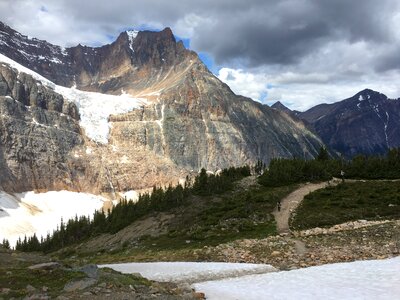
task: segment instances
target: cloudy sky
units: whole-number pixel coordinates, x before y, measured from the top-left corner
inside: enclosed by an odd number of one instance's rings
[[[393,98],[400,98],[400,1],[396,0],[246,0],[116,0],[110,1],[88,0],[0,0],[0,20],[24,34],[46,40],[62,46],[72,46],[78,44],[99,45],[111,42],[120,31],[130,28],[159,30],[170,26],[176,35],[185,39],[192,49],[200,53],[216,76],[230,85],[235,92],[269,104],[279,100],[293,109],[303,110],[322,102],[334,102],[351,96],[364,88],[371,88],[384,93]]]

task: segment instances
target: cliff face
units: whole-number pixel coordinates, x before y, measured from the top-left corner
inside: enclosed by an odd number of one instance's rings
[[[38,189],[47,188],[60,188],[65,185],[71,185],[71,178],[77,176],[78,170],[73,170],[69,167],[68,154],[73,148],[83,144],[83,138],[80,131],[78,110],[74,104],[64,100],[62,96],[48,89],[28,75],[16,73],[13,69],[5,65],[0,65],[0,177],[0,186],[6,190],[27,190],[33,187]]]
[[[287,115],[244,97],[236,95],[207,69],[194,52],[184,49],[182,42],[177,43],[170,29],[159,32],[122,32],[114,43],[97,48],[80,46],[64,49],[42,41],[29,39],[0,23],[0,52],[57,84],[69,87],[74,86],[82,90],[118,95],[126,93],[135,97],[145,98],[147,104],[128,112],[109,116],[110,133],[106,144],[90,140],[79,130],[78,121],[80,112],[74,105],[73,94],[57,96],[72,113],[61,112],[54,119],[53,123],[43,124],[50,127],[40,127],[44,134],[60,129],[54,128],[58,118],[69,116],[70,126],[74,125],[74,139],[58,131],[56,135],[62,142],[56,142],[56,148],[46,148],[47,154],[42,156],[61,155],[54,160],[67,163],[68,169],[58,177],[67,178],[71,188],[100,191],[136,189],[163,183],[175,183],[190,170],[197,170],[202,167],[212,170],[251,163],[260,158],[266,162],[275,157],[311,157],[317,153],[322,142],[300,122],[294,120]],[[2,140],[2,165],[9,166],[12,151]],[[15,144],[14,130],[1,126],[11,137],[6,143]],[[7,186],[16,173],[14,169],[9,172],[2,184]],[[52,104],[38,107],[43,114],[50,114]],[[53,164],[43,160],[37,160],[38,167],[47,164],[46,168],[53,168]],[[20,117],[31,120],[31,114],[26,107]],[[14,95],[15,102],[24,103],[24,96]],[[32,176],[26,173],[17,176],[19,181]],[[51,184],[46,181],[42,186],[52,188]],[[12,114],[6,113],[2,122]],[[49,172],[49,180],[56,176]],[[68,126],[63,126],[61,130],[67,130]],[[17,159],[15,165],[22,164]],[[37,140],[46,140],[40,136]]]
[[[366,89],[347,99],[333,104],[322,104],[314,107],[298,116],[311,124],[324,142],[334,150],[348,157],[361,153],[369,155],[386,154],[389,148],[400,147],[400,100],[388,99],[385,95],[378,92]]]
[[[202,167],[213,170],[230,166],[238,166],[261,159],[267,162],[273,157],[283,157],[302,156],[310,157],[316,153],[320,144],[313,134],[303,126],[302,122],[296,122],[286,115],[244,97],[236,96],[228,87],[213,76],[198,59],[193,59],[186,72],[175,81],[161,91],[157,103],[125,115],[111,117],[110,120],[113,124],[111,134],[115,143],[123,142],[133,137],[135,143],[144,145],[161,155],[169,157],[178,165],[190,169],[198,169]]]
[[[176,184],[180,179],[185,177],[186,173],[179,170],[169,159],[157,155],[142,145],[137,145],[130,143],[116,145],[112,143],[103,145],[92,141],[83,135],[79,122],[78,109],[74,103],[66,100],[52,89],[44,85],[30,75],[22,73],[3,62],[0,66],[0,189],[10,192],[20,192],[30,190],[55,190],[62,189],[91,192],[93,193],[121,191],[146,188],[153,185]]]

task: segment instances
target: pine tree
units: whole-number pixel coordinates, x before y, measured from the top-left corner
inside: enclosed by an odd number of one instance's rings
[[[10,244],[8,240],[4,238],[2,242],[2,246],[6,249],[10,249]]]
[[[322,161],[330,160],[329,159],[329,154],[326,148],[327,147],[321,146],[319,150],[318,157],[317,155],[317,160]]]

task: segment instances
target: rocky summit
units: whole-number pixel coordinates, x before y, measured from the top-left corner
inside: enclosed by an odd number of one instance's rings
[[[80,45],[65,49],[37,39],[31,39],[0,23],[0,51],[7,59],[0,64],[0,129],[1,133],[0,158],[1,172],[0,185],[3,190],[15,192],[36,189],[68,189],[98,193],[103,192],[135,190],[158,185],[175,184],[192,170],[203,168],[213,170],[255,162],[258,158],[266,162],[275,157],[314,157],[322,143],[320,139],[302,123],[281,112],[242,96],[235,95],[230,88],[212,74],[193,51],[185,49],[182,42],[177,42],[169,27],[160,32],[140,31],[123,31],[113,43],[95,48]],[[140,99],[142,103],[125,111],[111,111],[103,117],[107,135],[101,140],[92,137],[84,125],[87,119],[100,113],[90,109],[84,100],[77,100],[76,92],[81,91],[110,95],[110,103],[116,96]],[[23,67],[11,66],[8,59]],[[24,67],[34,76],[24,75]],[[90,94],[92,98],[101,98],[100,94]]]
[[[369,89],[365,89],[352,97],[332,104],[321,104],[297,115],[302,119],[309,122],[325,143],[333,150],[347,157],[351,157],[358,154],[377,155],[386,154],[389,149],[400,146],[400,99],[390,99],[385,95]]]

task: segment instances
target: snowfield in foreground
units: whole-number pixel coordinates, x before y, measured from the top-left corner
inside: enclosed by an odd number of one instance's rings
[[[326,300],[349,299],[369,299],[373,300],[384,299],[400,299],[400,257],[383,260],[360,261],[348,263],[340,263],[289,271],[285,271],[259,275],[253,275],[194,284],[196,291],[204,292],[208,300],[223,300],[244,299],[248,300],[271,299],[322,299]]]
[[[129,263],[113,264],[99,265],[99,267],[108,267],[123,273],[139,273],[143,276],[151,280],[166,282],[197,282],[216,279],[241,276],[251,274],[258,274],[278,271],[270,265],[260,264],[230,263],[187,262],[155,262],[153,263]]]
[[[204,292],[207,300],[230,300],[291,299],[295,300],[302,299],[318,299],[331,300],[343,299],[384,300],[400,299],[400,257],[382,260],[359,261],[348,263],[339,263],[289,271],[278,271],[271,266],[258,264],[224,263],[163,262],[149,263],[131,263],[100,265],[99,267],[109,267],[123,273],[140,273],[145,277],[152,280],[196,283],[192,285],[198,292]],[[215,280],[203,282],[205,280]]]
[[[19,237],[24,238],[24,235],[31,236],[36,233],[37,237],[46,236],[48,232],[52,232],[60,223],[62,217],[65,222],[70,218],[83,215],[92,217],[95,210],[102,208],[104,202],[108,201],[106,198],[90,194],[65,191],[52,191],[44,193],[39,193],[29,192],[17,194],[10,194],[0,191],[0,239],[7,238],[10,242],[11,246],[14,246]]]

